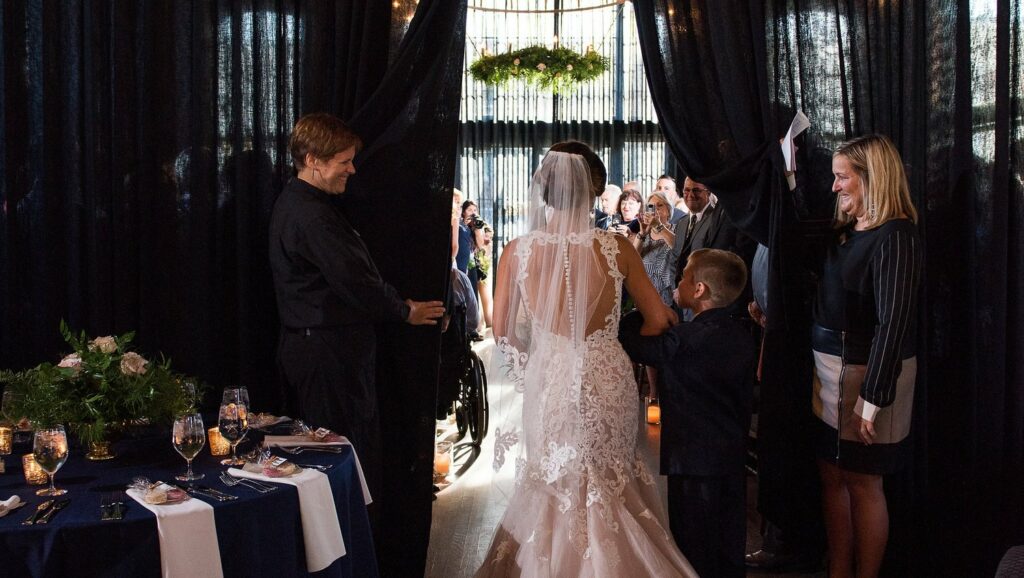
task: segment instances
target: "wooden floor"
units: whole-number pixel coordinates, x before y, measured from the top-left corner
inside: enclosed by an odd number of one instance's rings
[[[463,578],[472,576],[483,560],[495,529],[502,517],[506,500],[503,495],[511,486],[511,466],[506,466],[502,475],[494,475],[491,466],[494,427],[502,427],[496,416],[503,411],[517,409],[510,405],[516,397],[510,393],[511,388],[490,375],[489,396],[492,414],[491,431],[483,443],[479,456],[474,456],[457,448],[451,483],[440,491],[434,504],[430,544],[425,574],[427,578]],[[659,426],[651,426],[641,423],[641,431],[638,437],[641,452],[652,472],[658,472]],[[752,475],[748,479],[748,499],[747,552],[756,551],[760,546],[759,527],[761,523],[752,499],[756,494],[756,479]],[[824,572],[810,573],[776,574],[749,572],[750,577],[768,578],[785,576],[792,578],[820,578],[826,576]],[[494,343],[488,339],[478,344],[477,350],[487,365]],[[657,476],[664,507],[666,500],[666,485],[664,476]]]

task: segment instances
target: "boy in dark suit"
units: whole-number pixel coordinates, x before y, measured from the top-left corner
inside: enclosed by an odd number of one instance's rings
[[[745,444],[750,421],[753,379],[756,368],[755,344],[749,330],[725,310],[740,295],[746,285],[747,269],[740,256],[718,249],[702,249],[691,253],[674,296],[678,306],[693,309],[694,321],[677,324],[661,336],[640,336],[642,317],[635,311],[622,319],[619,338],[632,360],[657,367],[664,380],[661,391],[662,424],[660,473],[668,476],[669,522],[677,544],[701,577],[745,577]]]

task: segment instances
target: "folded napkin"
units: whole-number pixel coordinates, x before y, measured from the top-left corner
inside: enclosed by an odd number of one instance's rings
[[[213,510],[212,506],[198,499],[190,499],[171,505],[156,505],[145,502],[143,492],[133,489],[128,489],[127,494],[156,516],[159,539],[162,576],[166,578],[185,577],[202,577],[219,578],[223,576]]]
[[[285,436],[267,435],[264,439],[264,447],[271,447],[319,446],[340,446],[345,445],[352,446],[351,442],[343,436],[339,436],[341,440],[330,442],[320,442],[311,440],[308,436],[297,435]],[[353,455],[363,494],[365,504],[372,504],[372,497],[370,493],[359,461],[358,454],[353,446]]]
[[[6,500],[0,500],[0,517],[6,516],[9,512],[17,507],[21,502],[19,496],[15,495]]]
[[[346,553],[330,483],[326,475],[314,469],[305,469],[292,476],[272,478],[262,474],[248,472],[241,469],[231,468],[227,471],[233,476],[274,483],[284,483],[296,486],[299,500],[301,521],[306,554],[307,571],[316,572],[324,569]]]

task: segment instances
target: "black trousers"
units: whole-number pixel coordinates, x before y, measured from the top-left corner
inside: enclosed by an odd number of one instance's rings
[[[375,360],[376,336],[372,326],[354,325],[331,330],[289,331],[283,329],[279,340],[278,357],[279,370],[286,389],[288,404],[297,416],[313,428],[324,427],[349,438],[357,453],[372,496],[380,490],[382,453],[375,383]]]
[[[677,545],[701,577],[712,578],[743,578],[746,574],[744,561],[746,534],[746,482],[744,473],[725,476],[696,476],[668,475],[668,502],[670,527]]]

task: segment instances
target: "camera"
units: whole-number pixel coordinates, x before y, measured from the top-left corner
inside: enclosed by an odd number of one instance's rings
[[[651,203],[646,205],[646,213],[652,214],[656,213],[656,209],[655,204]]]
[[[487,226],[486,222],[478,216],[474,215],[469,223],[469,227],[474,230],[478,230],[482,229]]]

